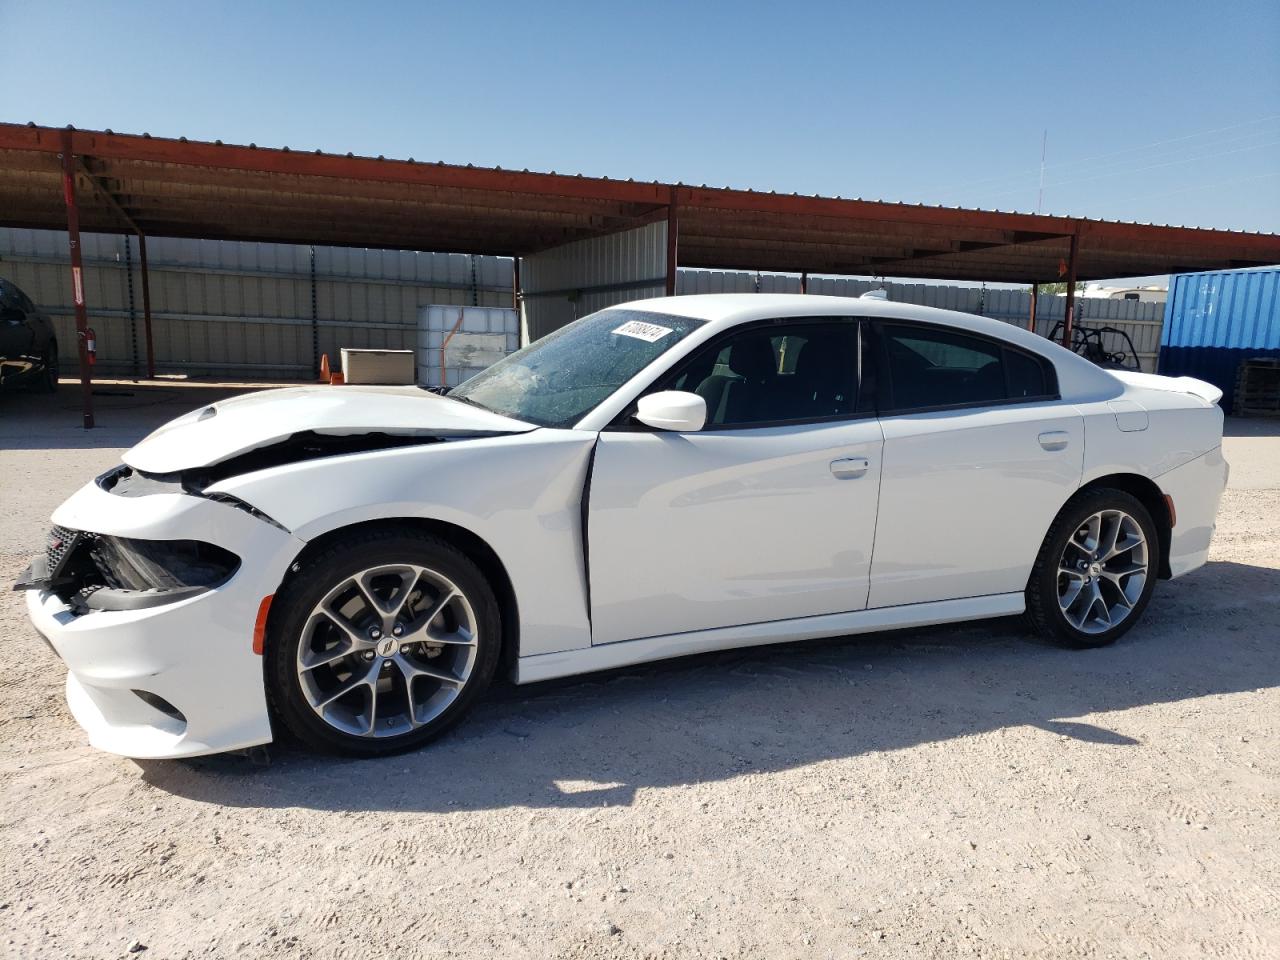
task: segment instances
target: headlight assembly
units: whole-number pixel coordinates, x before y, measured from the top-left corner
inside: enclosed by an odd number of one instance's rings
[[[238,556],[214,544],[193,540],[141,540],[93,534],[56,527],[50,532],[43,568],[16,584],[21,588],[41,588],[55,591],[80,614],[94,610],[133,610],[166,604],[213,589],[228,581],[241,564]]]

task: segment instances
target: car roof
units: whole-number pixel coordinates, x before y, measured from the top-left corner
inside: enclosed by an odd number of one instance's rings
[[[715,330],[727,329],[740,324],[760,320],[799,317],[848,316],[917,321],[941,325],[998,339],[1045,357],[1053,362],[1058,374],[1060,394],[1064,399],[1096,399],[1103,396],[1116,396],[1124,390],[1120,382],[1087,360],[1051,341],[1014,324],[978,315],[869,297],[857,298],[799,294],[728,293],[675,296],[627,302],[614,308],[669,314],[704,320]]]
[[[772,318],[833,315],[928,320],[1002,337],[1012,326],[1008,324],[976,315],[867,297],[861,298],[798,294],[772,294],[731,293],[689,295],[647,299],[620,304],[620,308],[658,312],[700,319],[720,327],[730,327],[740,323]]]

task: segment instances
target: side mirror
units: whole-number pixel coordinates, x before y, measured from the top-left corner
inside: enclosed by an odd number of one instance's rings
[[[702,429],[706,420],[706,402],[700,395],[684,391],[663,391],[641,397],[638,403],[635,417],[639,422],[658,429],[680,432],[696,432]]]

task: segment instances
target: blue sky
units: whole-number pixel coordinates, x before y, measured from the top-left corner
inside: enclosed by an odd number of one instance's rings
[[[1280,232],[1280,2],[1165,3],[629,3],[117,3],[0,0],[0,119],[400,157],[893,200],[1026,210],[1036,207],[1042,131],[1049,128],[1044,212]]]

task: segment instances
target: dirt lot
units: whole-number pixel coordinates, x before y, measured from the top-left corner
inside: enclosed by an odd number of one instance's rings
[[[458,733],[420,753],[369,763],[315,757],[275,745],[265,766],[237,756],[142,764],[91,751],[62,703],[63,668],[29,628],[18,594],[0,594],[0,797],[0,944],[11,957],[149,957],[900,957],[1280,957],[1280,423],[1231,422],[1226,446],[1233,472],[1210,565],[1174,584],[1162,583],[1142,625],[1114,648],[1075,654],[1037,643],[1009,621],[719,655],[533,688],[497,690]],[[34,398],[0,399],[0,580],[9,581],[40,546],[51,508],[155,424],[218,393],[213,388],[175,387],[100,398],[102,430],[80,431],[69,387],[51,412]]]

